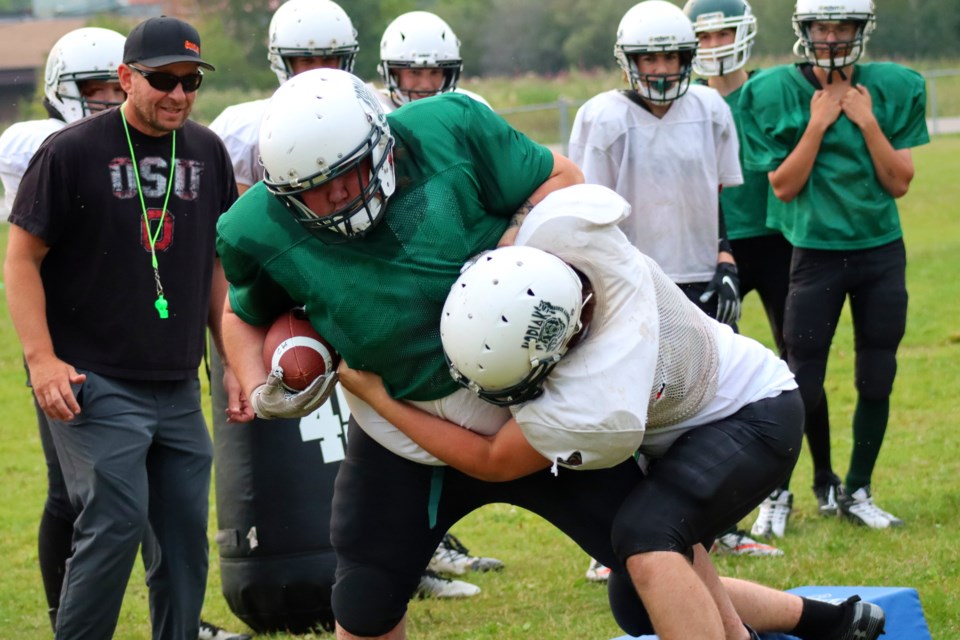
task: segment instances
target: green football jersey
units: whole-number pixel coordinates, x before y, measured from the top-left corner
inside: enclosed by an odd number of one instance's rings
[[[229,297],[233,310],[247,323],[262,327],[293,305],[303,304],[315,329],[342,355],[351,367],[379,373],[393,397],[427,401],[447,395],[459,388],[448,372],[439,337],[440,313],[449,290],[466,259],[496,246],[511,217],[553,170],[552,153],[509,126],[489,108],[463,95],[448,94],[415,102],[387,116],[396,144],[394,153],[397,187],[379,224],[365,237],[327,245],[300,225],[277,198],[259,183],[246,192],[219,221],[217,248],[230,284]]]
[[[794,200],[786,204],[771,194],[768,201],[768,225],[780,229],[794,246],[813,249],[842,250],[866,249],[889,243],[903,236],[896,201],[879,183],[863,134],[854,123],[842,114],[825,134],[807,183]],[[798,144],[810,118],[810,105],[815,89],[795,64],[773,68],[757,74],[742,88],[739,106],[745,166],[748,170],[768,172],[777,168]],[[924,80],[918,73],[894,63],[871,63],[854,66],[852,83],[864,85],[871,94],[873,110],[881,129],[896,150],[909,148],[929,142],[925,118],[926,96]]]
[[[744,144],[739,109],[739,98],[742,91],[741,87],[724,97],[733,114],[740,141],[740,158],[743,176],[743,184],[735,187],[726,187],[721,191],[720,200],[728,236],[731,241],[769,235],[778,232],[766,225],[769,182],[766,171],[751,171],[744,168]]]

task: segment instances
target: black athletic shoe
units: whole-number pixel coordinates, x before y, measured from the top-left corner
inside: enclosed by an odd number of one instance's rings
[[[821,516],[838,516],[838,500],[840,492],[841,482],[838,476],[831,473],[822,478],[819,473],[812,490],[815,494],[818,504],[818,511]]]
[[[875,640],[884,633],[885,615],[883,611],[878,605],[860,600],[860,596],[852,596],[842,604],[848,611],[844,618],[846,624],[842,629],[842,635],[838,636],[838,640]]]

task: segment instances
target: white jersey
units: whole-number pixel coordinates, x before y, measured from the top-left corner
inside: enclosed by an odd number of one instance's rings
[[[743,181],[738,157],[739,145],[731,111],[719,93],[705,86],[692,85],[686,94],[674,102],[662,118],[658,118],[616,89],[593,97],[578,110],[571,134],[570,157],[583,171],[587,183],[603,185],[617,192],[631,204],[634,213],[620,225],[632,243],[661,266],[670,279],[677,283],[707,282],[716,270],[719,233],[718,221],[719,187],[740,185]]]
[[[486,402],[467,389],[461,389],[445,397],[431,401],[410,401],[410,404],[429,414],[437,416],[483,435],[493,435],[511,418],[509,410]],[[385,448],[406,459],[419,463],[437,466],[446,464],[423,449],[393,425],[382,417],[367,403],[344,389],[344,394],[351,413],[365,433]]]
[[[666,344],[665,337],[678,335],[674,327],[661,325],[662,311],[655,288],[656,278],[672,287],[655,263],[637,251],[618,227],[629,215],[630,207],[614,193],[588,186],[568,188],[551,194],[526,217],[515,243],[538,248],[558,256],[584,273],[593,286],[596,305],[590,327],[583,341],[570,350],[547,377],[541,397],[511,408],[526,438],[542,455],[560,465],[581,469],[609,467],[629,458],[636,451],[653,456],[661,455],[686,430],[727,417],[751,403],[797,387],[787,364],[762,345],[705,316],[678,289],[674,302],[712,333],[712,347],[717,355],[703,360],[717,363],[709,373],[712,391],[697,402],[695,414],[674,423],[654,424],[651,417],[664,389],[658,375],[665,367],[664,359],[673,353],[683,353],[685,345]]]
[[[231,158],[237,184],[249,187],[263,179],[264,171],[259,159],[259,133],[261,119],[269,99],[262,99],[227,107],[209,126],[222,140]]]
[[[388,89],[384,88],[378,89],[371,84],[369,85],[373,90],[385,112],[389,113],[400,107],[393,102]],[[491,105],[480,95],[470,91],[458,88],[454,88],[453,93],[465,95],[486,106],[492,110]]]
[[[11,209],[23,175],[31,158],[47,137],[65,126],[65,122],[58,119],[51,118],[42,120],[33,120],[16,123],[7,128],[0,136],[0,173],[5,193],[4,202],[3,221]]]

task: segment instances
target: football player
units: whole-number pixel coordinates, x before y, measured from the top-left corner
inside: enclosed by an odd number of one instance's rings
[[[889,401],[896,370],[896,351],[905,331],[907,301],[904,245],[896,200],[907,192],[915,171],[910,148],[929,142],[925,119],[925,82],[919,74],[895,63],[859,63],[876,21],[872,0],[843,0],[826,5],[816,0],[797,0],[792,22],[797,39],[794,50],[805,59],[801,64],[779,66],[756,75],[741,89],[740,110],[746,169],[767,173],[774,197],[768,199],[767,224],[780,232],[794,246],[782,335],[791,369],[795,372],[808,414],[808,440],[814,465],[814,488],[823,514],[838,513],[856,523],[879,529],[903,525],[902,520],[874,503],[870,483],[888,423]],[[849,296],[855,341],[857,403],[853,417],[853,447],[849,469],[842,486],[832,467],[828,423],[811,415],[823,402],[823,385],[828,354],[844,302]]]
[[[802,437],[803,405],[788,365],[762,345],[705,316],[670,280],[654,261],[640,253],[616,227],[630,212],[630,204],[604,186],[578,185],[549,194],[525,219],[514,245],[476,256],[451,288],[440,316],[440,335],[453,378],[486,401],[511,408],[512,418],[489,438],[391,397],[377,376],[358,372],[341,364],[342,383],[377,411],[369,419],[392,423],[431,453],[472,477],[508,482],[551,469],[558,479],[613,468],[641,453],[646,471],[619,508],[611,534],[619,569],[610,578],[610,599],[617,622],[634,637],[656,632],[660,638],[756,638],[743,622],[771,631],[788,631],[802,638],[875,638],[883,630],[883,610],[854,598],[843,604],[829,606],[740,581],[726,581],[732,602],[713,571],[703,543],[748,513],[782,478],[797,457]]]
[[[460,41],[449,25],[437,15],[424,11],[414,11],[403,14],[392,21],[385,30],[380,45],[380,62],[377,67],[385,87],[377,93],[385,110],[389,112],[412,101],[452,91],[464,94],[488,106],[487,101],[477,94],[457,87],[464,66],[460,53]]]

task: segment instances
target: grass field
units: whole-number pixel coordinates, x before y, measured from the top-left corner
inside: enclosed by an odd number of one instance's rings
[[[915,151],[917,178],[901,205],[909,257],[910,313],[891,410],[890,426],[874,479],[877,502],[906,521],[904,529],[886,532],[859,529],[845,522],[816,518],[809,455],[802,453],[792,485],[798,497],[788,537],[780,543],[787,555],[779,559],[717,559],[721,573],[756,580],[781,588],[805,585],[902,585],[918,589],[934,639],[960,638],[960,552],[956,543],[960,505],[960,452],[956,429],[960,421],[960,404],[957,400],[960,359],[960,225],[956,207],[960,199],[960,137],[942,137]],[[411,604],[409,636],[422,639],[552,639],[601,640],[621,635],[607,609],[605,590],[584,580],[587,558],[560,534],[532,514],[504,505],[493,505],[471,515],[453,530],[476,552],[501,558],[508,566],[501,574],[470,576],[484,591],[469,601],[424,601]],[[0,639],[48,638],[49,630],[37,563],[36,530],[44,494],[44,466],[29,396],[24,386],[19,347],[2,300],[0,304],[0,406],[5,407],[0,427],[0,478],[5,496],[0,504],[0,534],[7,549],[0,575]],[[854,401],[852,378],[853,351],[849,320],[843,321],[832,349],[827,385],[834,428],[834,462],[839,473],[845,472],[850,446],[850,418]],[[142,568],[137,566],[131,579],[116,638],[138,640],[150,636]],[[204,618],[237,629],[244,627],[231,616],[221,593],[214,537],[216,514],[211,512],[211,567]],[[743,332],[768,342],[768,332],[756,298],[747,298]],[[0,246],[5,247],[7,228],[0,224]]]

